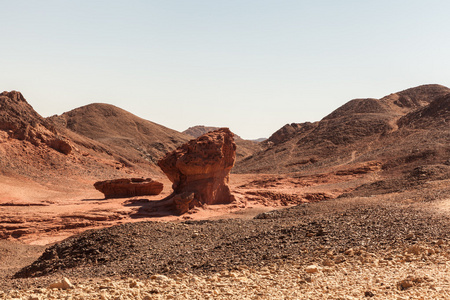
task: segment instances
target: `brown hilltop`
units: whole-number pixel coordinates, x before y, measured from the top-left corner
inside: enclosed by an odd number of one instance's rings
[[[0,109],[0,129],[6,131],[10,130],[14,132],[19,130],[23,127],[28,126],[32,124],[43,124],[44,127],[51,127],[45,121],[43,117],[38,114],[26,100],[20,92],[16,91],[6,92],[7,91],[0,93]]]
[[[449,88],[439,85],[423,85],[386,96],[379,100],[370,98],[351,100],[328,115],[318,122],[286,125],[275,133],[264,143],[265,149],[238,163],[233,172],[246,173],[256,172],[267,173],[275,172],[282,173],[312,170],[319,168],[327,168],[353,162],[360,162],[372,160],[379,160],[385,163],[385,167],[399,167],[405,160],[411,162],[413,167],[421,162],[439,162],[444,160],[446,153],[450,152],[449,146],[450,142],[448,137],[450,126],[446,126],[449,118],[448,107]],[[407,158],[413,151],[416,158]]]
[[[66,156],[72,153],[73,147],[72,143],[58,132],[53,125],[38,114],[26,100],[20,92],[14,91],[9,92],[4,92],[0,94],[0,169],[3,175],[14,176],[24,176],[32,178],[42,178],[42,171],[52,168],[62,162],[68,160]]]
[[[302,131],[308,130],[313,128],[315,125],[309,122],[308,122],[300,124],[301,123],[295,123],[287,124],[285,125],[274,133],[266,140],[262,143],[266,144],[279,144],[287,140],[288,140],[298,133]]]
[[[391,112],[395,112],[399,114],[403,115],[421,107],[426,106],[434,100],[439,98],[449,93],[450,93],[450,89],[444,86],[435,84],[429,84],[427,85],[423,85],[416,87],[407,89],[400,92],[394,93],[384,97],[380,100],[383,104],[389,107]]]
[[[154,165],[158,159],[162,157],[166,152],[173,150],[181,144],[189,140],[189,137],[176,131],[144,119],[138,117],[124,110],[109,104],[96,103],[81,107],[50,119],[60,125],[74,132],[106,145],[109,150],[118,154],[133,163],[150,163]]]

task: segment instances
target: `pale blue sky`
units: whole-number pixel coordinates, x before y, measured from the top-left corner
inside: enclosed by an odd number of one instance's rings
[[[181,131],[195,125],[225,126],[245,138],[267,137],[286,123],[316,121],[351,99],[365,97],[379,98],[387,94],[422,84],[435,83],[450,86],[450,1],[385,1],[306,1],[230,0],[92,1],[42,0],[38,1],[0,0],[1,21],[0,32],[0,90],[19,90],[42,116],[58,114],[96,101],[113,104],[151,121]]]

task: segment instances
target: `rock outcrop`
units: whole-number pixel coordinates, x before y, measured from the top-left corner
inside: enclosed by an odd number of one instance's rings
[[[278,130],[270,136],[267,140],[263,142],[266,145],[278,145],[291,138],[295,135],[301,132],[306,132],[311,130],[314,129],[317,124],[317,123],[306,122],[304,123],[295,123],[287,124]]]
[[[150,178],[145,179],[141,178],[125,178],[113,180],[101,181],[95,183],[94,187],[105,195],[105,198],[122,198],[138,196],[152,195],[156,195],[160,194],[163,189],[163,184]]]
[[[169,153],[157,163],[158,165],[173,183],[173,194],[160,202],[157,206],[166,208],[174,211],[179,214],[183,214],[191,208],[198,206],[217,204],[226,204],[234,201],[234,196],[232,195],[228,186],[229,174],[234,165],[236,154],[236,145],[234,141],[233,133],[227,128],[222,128],[217,130],[203,135],[196,139],[190,141],[174,151]]]
[[[0,129],[6,132],[10,138],[27,141],[36,146],[43,144],[57,151],[67,155],[72,151],[72,147],[66,138],[59,135],[53,125],[37,113],[27,102],[21,93],[16,91],[9,92],[4,92],[0,93]]]

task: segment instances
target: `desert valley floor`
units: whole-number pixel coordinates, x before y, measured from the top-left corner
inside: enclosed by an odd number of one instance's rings
[[[345,195],[345,191],[377,177],[376,171],[367,174],[339,175],[335,173],[295,177],[284,175],[231,175],[232,190],[237,196],[236,204],[199,208],[185,216],[147,216],[144,208],[147,202],[163,196],[104,200],[98,191],[76,191],[72,194],[36,189],[33,195],[40,195],[39,200],[32,202],[19,184],[14,200],[4,206],[2,223],[7,218],[11,226],[22,227],[25,233],[15,241],[7,240],[0,242],[2,287],[1,296],[6,299],[61,299],[70,296],[74,299],[213,299],[239,299],[360,299],[370,295],[375,299],[445,299],[450,298],[450,256],[449,233],[450,220],[449,179],[424,182],[416,189],[377,195]],[[37,259],[45,250],[46,245],[55,245],[45,252],[52,255],[22,272],[25,278],[10,278],[17,272]],[[65,276],[75,287],[65,290],[48,288],[51,283],[58,282]],[[73,234],[95,227],[110,227],[102,230],[87,231],[79,236]],[[60,244],[56,243],[68,236],[73,236]],[[447,195],[436,200],[436,194]]]

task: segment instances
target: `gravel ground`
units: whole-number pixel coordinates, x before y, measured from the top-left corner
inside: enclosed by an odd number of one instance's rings
[[[397,255],[391,261],[367,252],[347,253],[343,262],[335,262],[331,258],[321,261],[318,257],[316,265],[305,266],[301,260],[278,264],[274,263],[264,267],[255,268],[241,266],[235,270],[201,274],[183,273],[167,275],[155,274],[145,279],[127,278],[128,279],[94,278],[79,280],[65,289],[55,288],[34,288],[27,290],[11,290],[0,293],[0,299],[139,299],[143,300],[156,299],[366,299],[450,299],[450,268],[448,246],[442,244],[432,247],[423,245],[418,252],[412,253],[405,251],[404,255]],[[422,260],[425,254],[427,260]]]
[[[189,221],[181,223],[146,222],[126,224],[83,233],[49,247],[36,262],[17,273],[14,277],[3,275],[2,296],[6,299],[40,299],[61,298],[69,294],[75,299],[97,299],[104,293],[103,299],[183,299],[232,298],[261,299],[355,299],[372,296],[379,299],[390,299],[392,295],[398,295],[404,299],[420,299],[419,295],[430,295],[422,299],[446,299],[449,295],[449,216],[433,213],[415,204],[394,203],[378,198],[343,198],[334,200],[303,205],[262,214],[251,220],[232,219],[212,221]],[[75,289],[66,290],[47,289],[50,283],[60,280],[64,276],[75,283]],[[406,287],[400,284],[403,279]]]

